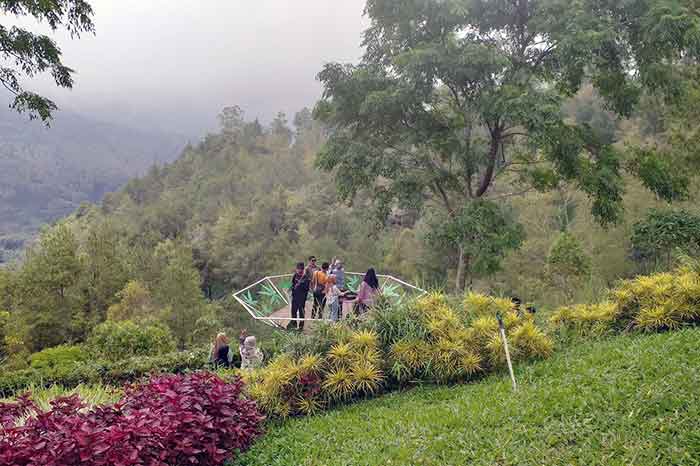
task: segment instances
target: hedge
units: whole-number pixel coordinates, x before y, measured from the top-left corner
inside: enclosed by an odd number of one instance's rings
[[[127,382],[136,381],[149,374],[172,373],[178,374],[203,369],[209,367],[209,355],[206,349],[199,350],[176,352],[148,357],[135,357],[115,362],[100,360],[51,367],[24,369],[0,374],[0,397],[10,397],[29,387],[47,387],[53,385],[59,385],[69,388],[82,384],[99,384],[119,386]],[[240,362],[234,358],[235,364]]]

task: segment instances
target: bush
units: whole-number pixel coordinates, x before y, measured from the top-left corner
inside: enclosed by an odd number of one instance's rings
[[[97,406],[88,410],[77,395],[52,400],[50,412],[41,412],[31,400],[25,397],[14,403],[0,403],[0,420],[5,428],[0,431],[0,463],[9,466],[35,464],[47,466],[138,464],[181,466],[194,464],[203,465],[221,465],[236,451],[245,451],[260,434],[263,418],[257,410],[255,403],[241,398],[242,383],[239,379],[229,384],[212,374],[199,373],[186,376],[170,375],[154,379],[145,384],[128,387],[122,400],[114,405]],[[16,425],[28,416],[23,426]]]
[[[509,300],[470,293],[465,299],[461,308],[454,305],[443,293],[431,293],[404,305],[381,304],[372,309],[366,322],[354,329],[346,323],[317,327],[308,335],[290,337],[283,346],[287,352],[273,359],[266,368],[241,373],[249,385],[249,394],[270,415],[282,417],[311,414],[328,407],[358,398],[372,396],[384,390],[414,381],[430,381],[445,383],[465,381],[485,371],[505,363],[495,313],[504,314],[515,360],[549,357],[553,348],[552,340],[536,327],[530,315],[518,315]]]
[[[116,361],[135,356],[153,356],[175,351],[175,341],[170,331],[165,327],[158,325],[145,325],[127,321],[119,322],[107,321],[94,328],[88,340],[88,345],[105,360]]]
[[[649,332],[656,331],[671,330],[700,321],[700,274],[694,264],[687,264],[679,267],[673,271],[638,277],[622,282],[609,293],[609,301],[592,305],[582,305],[560,308],[550,317],[550,323],[560,330],[573,330],[583,336],[599,335],[613,331],[636,330]]]
[[[281,417],[313,414],[330,405],[345,402],[356,397],[373,395],[381,389],[385,381],[385,377],[381,369],[381,354],[379,350],[377,335],[373,332],[364,330],[353,332],[342,330],[342,326],[336,326],[339,334],[344,335],[323,354],[307,354],[299,357],[289,354],[284,354],[277,357],[264,369],[243,372],[243,377],[249,384],[249,395],[259,402],[262,409],[269,414]],[[334,333],[334,330],[326,329],[322,333]]]
[[[56,384],[68,388],[72,388],[82,384],[92,384],[101,383],[105,385],[118,386],[126,382],[133,382],[151,374],[172,373],[183,373],[207,368],[209,355],[207,350],[201,349],[194,351],[175,352],[153,357],[135,357],[115,362],[103,361],[90,361],[74,365],[67,369],[63,366],[59,368],[28,369],[4,372],[0,376],[0,397],[8,397],[20,392],[30,386],[47,387]]]
[[[77,363],[88,361],[91,358],[82,346],[74,345],[62,345],[45,349],[30,356],[30,367],[34,369],[72,368]]]

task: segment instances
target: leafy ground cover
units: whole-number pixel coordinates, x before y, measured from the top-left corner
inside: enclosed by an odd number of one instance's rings
[[[700,329],[685,330],[651,335],[627,335],[575,345],[549,359],[517,367],[515,372],[521,386],[517,394],[512,394],[508,376],[499,372],[475,384],[446,387],[421,387],[405,392],[396,392],[371,401],[361,402],[314,417],[292,419],[270,426],[268,433],[249,451],[237,460],[236,465],[429,465],[595,465],[627,465],[700,464],[700,357]]]

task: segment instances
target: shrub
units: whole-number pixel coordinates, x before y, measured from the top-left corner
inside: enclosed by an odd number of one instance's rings
[[[74,345],[62,345],[45,349],[30,356],[30,367],[34,369],[39,369],[72,368],[77,363],[88,361],[91,358],[82,346]]]
[[[90,384],[101,383],[105,385],[118,386],[126,382],[133,382],[151,374],[170,373],[182,373],[206,368],[208,364],[208,351],[204,349],[193,351],[175,352],[153,357],[135,357],[115,362],[103,361],[91,361],[73,365],[69,370],[51,368],[39,369],[28,369],[8,372],[0,374],[0,397],[8,397],[31,386],[46,387],[56,384],[68,388],[72,388],[82,384]]]
[[[501,363],[492,356],[502,352],[502,347],[491,348],[487,345],[493,341],[500,342],[496,312],[504,314],[516,359],[547,357],[552,351],[553,343],[534,323],[531,316],[518,316],[509,300],[489,297],[472,293],[463,300],[467,309],[456,307],[444,294],[435,292],[401,305],[380,304],[371,310],[366,321],[356,328],[344,323],[318,327],[310,335],[289,337],[284,345],[287,352],[276,357],[264,368],[240,373],[249,386],[248,393],[269,415],[282,417],[311,414],[330,406],[373,395],[395,386],[421,380],[449,383],[467,380]]]
[[[88,345],[105,360],[114,361],[134,356],[152,356],[175,351],[175,341],[170,331],[165,327],[158,325],[139,325],[130,321],[117,322],[107,321],[94,328],[88,340]]]
[[[609,301],[605,301],[601,303],[588,305],[576,305],[567,307],[563,307],[555,311],[550,318],[550,323],[556,328],[560,328],[568,327],[572,329],[580,336],[600,336],[610,332],[614,329],[620,313],[618,305]]]
[[[8,466],[38,464],[46,466],[141,464],[181,466],[194,464],[203,465],[221,465],[236,451],[244,451],[262,433],[261,426],[263,420],[254,403],[241,397],[242,384],[240,379],[228,384],[213,374],[198,373],[186,376],[170,375],[154,379],[145,384],[128,387],[124,399],[113,405],[97,406],[88,410],[77,395],[54,399],[48,412],[40,412],[28,397],[10,405],[0,404],[0,417],[5,427],[0,432],[0,463]],[[31,412],[22,427],[15,424]]]
[[[700,274],[693,264],[687,264],[679,267],[673,271],[638,277],[622,282],[609,293],[609,301],[592,305],[582,305],[560,308],[550,317],[550,323],[560,330],[571,329],[584,336],[597,335],[612,331],[631,330],[652,331],[673,330],[685,325],[695,323],[700,320]]]
[[[312,414],[319,411],[330,404],[343,402],[355,397],[372,395],[380,390],[386,378],[380,366],[382,357],[379,350],[377,333],[367,330],[352,332],[338,328],[334,330],[340,338],[339,342],[331,346],[325,354],[308,354],[298,357],[292,354],[284,354],[277,357],[265,368],[257,371],[243,371],[243,378],[249,382],[249,394],[258,401],[263,410],[269,414],[281,417]]]

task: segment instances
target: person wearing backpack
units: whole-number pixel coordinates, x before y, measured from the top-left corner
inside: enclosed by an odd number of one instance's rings
[[[314,272],[311,288],[313,291],[313,297],[312,318],[317,318],[322,319],[326,303],[326,296],[325,291],[328,274],[328,270],[330,266],[329,262],[324,262],[321,267],[321,269]]]

